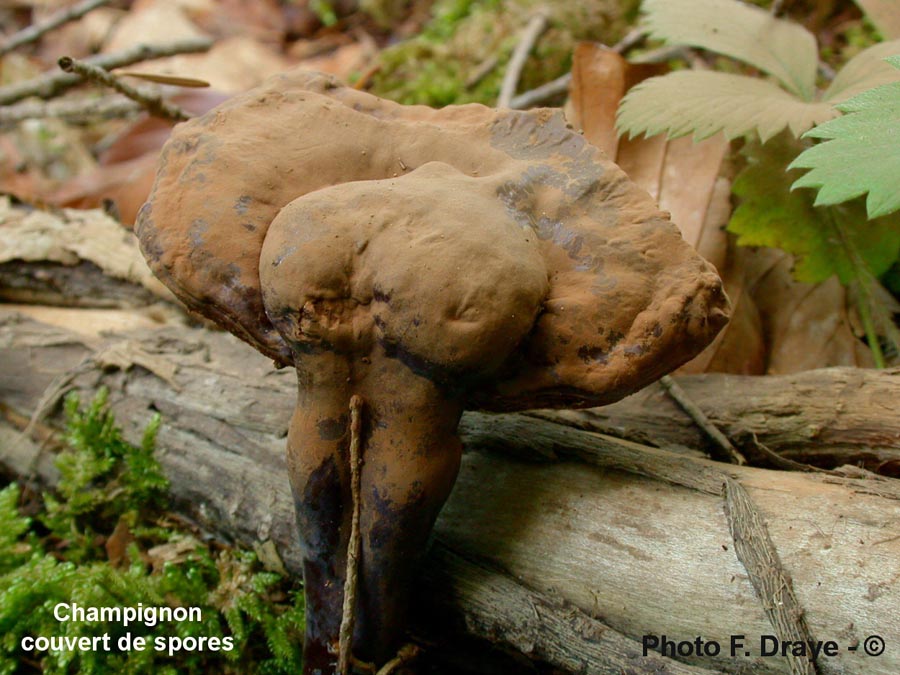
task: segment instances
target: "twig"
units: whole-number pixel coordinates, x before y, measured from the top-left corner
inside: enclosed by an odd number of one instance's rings
[[[747,465],[746,459],[733,445],[730,441],[709,419],[705,414],[690,398],[687,394],[670,376],[666,375],[659,380],[660,384],[672,398],[692,419],[706,434],[722,452],[716,453],[717,459],[740,465]]]
[[[0,46],[0,57],[21,46],[37,40],[48,32],[67,23],[78,19],[95,9],[107,4],[112,0],[85,0],[78,4],[54,14],[44,21],[32,25],[13,35]]]
[[[391,675],[399,668],[418,657],[420,651],[419,647],[413,644],[407,644],[400,649],[395,657],[389,661],[378,671],[376,675]]]
[[[610,49],[620,54],[624,54],[631,49],[644,43],[650,35],[645,28],[635,28],[630,31]]]
[[[498,64],[499,60],[497,54],[493,54],[481,62],[469,76],[463,85],[467,89],[471,89],[481,82],[484,78],[494,70]]]
[[[509,107],[513,109],[525,109],[566,92],[570,85],[573,74],[569,72],[557,78],[534,89],[514,97],[510,100]],[[616,53],[623,54],[646,40],[648,36],[647,30],[638,28],[631,31],[610,49]]]
[[[212,40],[205,38],[193,38],[164,45],[152,45],[142,44],[117,53],[94,56],[83,61],[87,64],[108,70],[150,60],[186,53],[206,52],[213,44]],[[79,75],[66,73],[52,72],[33,79],[0,88],[0,105],[9,105],[30,96],[37,96],[48,99],[84,81]]]
[[[185,122],[191,116],[176,105],[167,102],[158,94],[141,91],[123,82],[108,71],[67,56],[59,58],[58,65],[65,71],[69,73],[75,73],[88,80],[99,83],[114,89],[120,93],[142,105],[147,111],[156,116]]]
[[[817,472],[838,475],[837,472],[786,458],[769,448],[758,439],[756,432],[751,432],[754,446],[762,455],[778,469],[794,471],[811,472]]]
[[[27,102],[7,107],[0,107],[0,128],[7,127],[28,119],[41,119],[52,118],[63,119],[70,122],[79,122],[98,118],[107,119],[126,117],[143,109],[135,102],[117,95],[100,97],[80,98],[72,100],[63,99],[46,102]]]
[[[784,569],[762,514],[740,482],[730,477],[725,478],[725,512],[737,557],[746,570],[764,611],[781,644],[792,643],[815,644],[806,616],[806,611],[795,594],[790,576]],[[816,675],[821,672],[815,657],[785,652],[791,675]]]
[[[525,109],[564,93],[568,90],[572,77],[571,71],[559,77],[536,88],[523,93],[511,99],[508,107],[515,109]]]
[[[685,45],[666,45],[638,55],[632,59],[632,63],[645,64],[663,63],[677,58],[681,58],[686,60],[690,58],[690,54],[691,48]]]
[[[353,88],[357,90],[365,90],[371,82],[373,77],[382,69],[382,64],[376,63],[371,66],[363,72],[355,83],[353,84]]]
[[[351,518],[351,530],[348,544],[342,615],[339,636],[339,658],[337,671],[339,675],[350,675],[350,667],[352,655],[352,642],[355,616],[354,611],[356,601],[358,568],[360,552],[361,472],[361,446],[363,399],[357,395],[353,395],[350,400],[350,448],[351,492],[353,507]]]
[[[514,95],[523,69],[528,56],[537,40],[548,26],[548,16],[543,12],[538,12],[531,18],[523,31],[519,41],[514,50],[503,79],[496,107],[508,107]]]
[[[784,3],[784,0],[773,0],[772,4],[770,8],[771,15],[775,17],[779,16],[782,12]]]

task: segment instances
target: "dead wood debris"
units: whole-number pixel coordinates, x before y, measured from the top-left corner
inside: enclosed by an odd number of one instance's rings
[[[510,96],[508,107],[515,109],[524,109],[528,108],[565,93],[568,89],[572,79],[572,73],[570,71],[561,76],[536,88],[516,96]],[[643,43],[649,35],[645,29],[633,29],[610,49],[618,54],[622,54]]]
[[[531,18],[523,31],[520,39],[513,52],[502,82],[497,104],[499,108],[509,107],[517,86],[527,58],[541,34],[546,30],[549,24],[548,16],[543,12],[538,12]]]
[[[734,446],[721,430],[712,423],[703,411],[699,408],[676,382],[667,374],[660,379],[660,384],[666,391],[706,434],[720,451],[715,458],[724,461],[739,465],[747,465],[747,460]]]
[[[143,110],[141,105],[119,95],[98,97],[94,96],[54,100],[46,102],[27,102],[0,108],[0,128],[11,126],[28,119],[43,119],[52,118],[61,119],[71,123],[77,123],[98,119],[110,119],[127,117]]]
[[[100,55],[85,59],[84,63],[107,70],[134,64],[145,61],[169,57],[180,54],[195,53],[208,51],[213,46],[213,41],[207,38],[193,38],[162,45],[140,44],[128,49],[113,53]],[[29,80],[0,88],[0,105],[9,105],[31,96],[49,99],[81,83],[84,79],[77,74],[69,73],[51,72]]]
[[[109,4],[112,0],[85,0],[80,3],[56,13],[43,22],[34,24],[20,31],[6,40],[0,47],[0,57],[1,57],[22,46],[38,40],[45,34],[65,24],[78,19],[97,8]]]
[[[151,93],[140,90],[122,81],[113,74],[102,68],[90,64],[84,61],[65,56],[60,58],[58,63],[61,69],[68,73],[74,73],[87,80],[98,83],[116,90],[123,95],[139,104],[152,115],[177,121],[184,121],[190,118],[190,115],[177,105],[167,102],[157,93]]]

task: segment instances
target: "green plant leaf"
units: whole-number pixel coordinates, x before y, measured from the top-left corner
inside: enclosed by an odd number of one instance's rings
[[[814,128],[806,136],[827,140],[806,150],[789,167],[812,169],[793,183],[792,189],[804,187],[819,188],[815,205],[828,205],[837,204],[867,193],[866,205],[869,218],[876,218],[897,211],[900,207],[900,190],[897,185],[900,174],[900,82],[871,89],[837,106],[845,115]],[[900,55],[887,60],[900,68]]]
[[[858,200],[827,209],[813,206],[813,193],[805,190],[792,191],[789,186],[792,172],[787,166],[802,147],[799,143],[784,134],[764,145],[749,144],[744,151],[748,164],[735,179],[732,190],[742,201],[733,214],[727,229],[738,235],[739,245],[779,247],[796,257],[795,277],[800,281],[813,283],[823,281],[835,273],[845,285],[873,274],[880,275],[889,268],[900,252],[900,217],[896,216],[867,221],[863,204]]]
[[[776,18],[763,9],[733,0],[645,0],[642,7],[646,14],[645,22],[652,36],[674,44],[683,44],[705,49],[729,56],[754,66],[778,78],[786,88],[804,100],[812,100],[815,90],[815,80],[818,62],[818,51],[815,37],[799,24]]]
[[[677,71],[666,75],[648,79],[632,88],[621,102],[617,115],[617,127],[621,134],[627,132],[632,136],[645,133],[649,136],[661,133],[676,137],[693,133],[697,141],[723,131],[729,139],[743,136],[755,130],[764,142],[788,127],[796,137],[818,123],[834,118],[838,113],[827,103],[803,101],[771,82],[753,77],[709,71]]]
[[[823,100],[833,103],[839,103],[874,87],[894,82],[900,81],[900,70],[891,66],[885,58],[900,54],[900,39],[876,44],[864,50],[848,61],[841,69],[823,95]]]

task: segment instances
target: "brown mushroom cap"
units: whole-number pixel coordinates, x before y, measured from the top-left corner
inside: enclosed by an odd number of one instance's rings
[[[142,248],[155,271],[190,307],[215,320],[282,364],[322,349],[364,355],[375,341],[415,371],[447,386],[464,388],[469,406],[501,410],[543,406],[594,405],[614,401],[683,363],[702,349],[726,322],[726,302],[717,273],[688,246],[665,214],[611,162],[567,127],[558,113],[498,111],[475,105],[436,110],[398,105],[335,84],[329,77],[303,72],[286,73],[176,129],[166,147],[156,185],[137,226]]]

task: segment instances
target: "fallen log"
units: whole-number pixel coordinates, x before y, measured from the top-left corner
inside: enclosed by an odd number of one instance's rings
[[[900,397],[900,368],[877,370],[854,368],[829,368],[786,375],[773,375],[754,378],[749,387],[750,378],[714,373],[676,378],[679,384],[710,419],[754,465],[769,462],[763,446],[787,459],[826,468],[852,464],[886,475],[900,477],[900,407],[894,404]],[[659,385],[653,385],[613,405],[584,411],[550,411],[539,413],[543,418],[664,448],[707,448],[710,442],[702,431]]]
[[[526,415],[471,414],[465,416],[460,430],[468,449],[455,491],[436,528],[439,541],[426,575],[430,608],[451,606],[472,632],[533,654],[571,672],[598,673],[808,672],[894,675],[900,666],[900,482],[889,478],[792,473],[723,465],[553,423]],[[273,540],[289,570],[299,568],[290,499],[283,462],[283,442],[296,388],[292,371],[275,371],[265,359],[227,335],[177,326],[107,338],[90,337],[0,311],[0,400],[9,422],[41,412],[40,424],[57,425],[59,395],[71,389],[87,398],[100,386],[108,387],[117,419],[134,439],[154,409],[164,414],[159,453],[180,508],[218,532],[251,544]],[[52,479],[52,460],[36,443],[23,442],[8,424],[0,428],[0,461],[13,470]],[[836,641],[839,652],[816,659],[816,671],[803,656],[761,656],[761,639],[768,634],[786,639]],[[664,660],[658,652],[643,657],[640,642],[644,634],[694,644],[697,637],[720,648]],[[880,657],[866,657],[863,648],[874,634],[889,646]],[[732,378],[730,387],[745,386],[745,400],[762,378]],[[745,646],[731,655],[732,636],[743,636]],[[879,386],[890,387],[898,374],[884,373]]]

